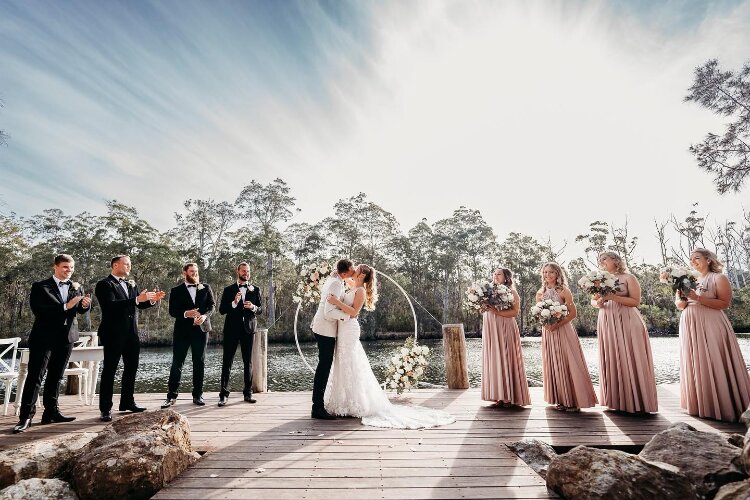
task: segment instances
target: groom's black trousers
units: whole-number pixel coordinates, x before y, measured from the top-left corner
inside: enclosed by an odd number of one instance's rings
[[[330,337],[314,334],[318,345],[319,357],[319,361],[315,372],[312,399],[312,410],[324,410],[324,395],[330,372],[333,360],[336,341],[336,337]]]

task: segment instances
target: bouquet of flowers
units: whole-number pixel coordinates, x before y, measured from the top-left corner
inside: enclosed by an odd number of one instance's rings
[[[391,358],[388,366],[386,372],[387,377],[385,383],[386,387],[400,394],[405,390],[411,390],[412,387],[416,387],[428,364],[426,359],[430,352],[428,346],[421,346],[417,345],[413,337],[408,337],[405,342],[404,346],[396,350]]]
[[[671,285],[673,293],[679,291],[681,298],[685,300],[690,290],[696,289],[697,285],[697,281],[701,274],[696,271],[692,271],[686,268],[677,266],[667,266],[660,269],[659,280],[663,283]]]
[[[563,305],[556,301],[550,299],[546,299],[536,303],[530,310],[533,318],[538,321],[543,325],[550,325],[556,323],[569,314],[567,306]]]
[[[597,270],[586,273],[578,282],[578,286],[582,289],[593,295],[597,294],[601,296],[616,292],[619,288],[620,284],[618,279],[611,272],[601,270]]]
[[[292,300],[296,303],[309,304],[317,305],[320,300],[320,291],[327,278],[330,276],[332,269],[328,262],[323,261],[318,264],[309,265],[301,267],[300,275],[301,279]]]
[[[514,299],[511,288],[503,284],[495,284],[488,281],[483,281],[474,283],[467,288],[466,293],[465,307],[470,310],[484,312],[491,306],[499,310],[504,310],[512,308]]]

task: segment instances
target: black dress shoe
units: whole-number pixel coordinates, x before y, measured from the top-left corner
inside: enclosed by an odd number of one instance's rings
[[[317,419],[332,420],[336,419],[336,417],[330,414],[324,409],[313,409],[311,412],[311,417]]]
[[[112,420],[112,413],[111,411],[107,411],[105,412],[101,412],[100,421],[107,422],[111,422]]]
[[[227,403],[227,396],[221,395],[220,396],[218,406],[221,407],[225,406]]]
[[[51,411],[45,411],[42,416],[41,423],[44,424],[56,423],[69,422],[74,421],[77,417],[68,417],[60,413],[58,409]]]
[[[28,419],[20,420],[18,424],[14,426],[13,431],[12,431],[14,434],[23,432],[28,429],[31,425],[32,419],[30,418],[26,418]]]
[[[247,395],[245,396],[244,397],[244,401],[250,403],[256,403],[256,401],[251,395]]]
[[[161,406],[162,409],[166,409],[175,404],[176,403],[176,399],[168,397]]]
[[[146,410],[148,408],[138,406],[135,402],[130,404],[125,404],[127,405],[120,404],[119,409],[119,411],[129,411],[135,413],[142,412]]]
[[[205,402],[202,396],[198,396],[200,397],[193,397],[193,403],[196,405],[200,406],[204,406],[205,404]]]

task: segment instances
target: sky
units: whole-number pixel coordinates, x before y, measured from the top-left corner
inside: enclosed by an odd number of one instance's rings
[[[232,201],[251,179],[265,184],[279,177],[288,183],[301,211],[293,221],[314,223],[332,214],[335,201],[361,193],[395,215],[405,232],[425,217],[429,223],[450,216],[460,205],[479,210],[502,241],[511,230],[569,245],[594,219],[628,225],[640,241],[638,253],[648,260],[658,255],[653,220],[686,215],[695,201],[712,222],[737,217],[750,208],[750,189],[720,197],[687,149],[710,131],[722,132],[723,120],[694,104],[682,102],[697,66],[716,57],[724,69],[737,70],[750,59],[750,1],[400,1],[366,2],[263,1],[51,2],[0,0],[0,129],[11,134],[7,146],[0,149],[0,212],[29,216],[48,208],[104,214],[106,200],[115,199],[137,208],[142,216],[162,231],[171,227],[184,199],[195,198]]]

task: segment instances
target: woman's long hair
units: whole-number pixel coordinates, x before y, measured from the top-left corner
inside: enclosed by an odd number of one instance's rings
[[[366,292],[364,307],[367,311],[375,311],[375,305],[378,300],[377,281],[376,274],[373,268],[364,264],[360,264],[359,269],[363,274],[364,276],[363,284]]]
[[[718,256],[713,252],[707,249],[703,248],[695,248],[690,254],[696,253],[700,254],[709,261],[709,271],[715,273],[721,273],[725,265],[720,261]]]
[[[621,256],[617,253],[612,251],[604,251],[599,253],[597,260],[597,263],[601,263],[602,257],[608,257],[615,261],[616,265],[615,269],[617,273],[627,273],[628,271],[624,261]]]
[[[507,268],[502,267],[498,267],[494,272],[500,271],[503,273],[504,279],[504,284],[510,288],[514,289],[516,288],[513,281],[513,274],[511,270]],[[494,280],[494,274],[493,277]]]
[[[566,278],[561,266],[554,262],[547,262],[541,267],[540,273],[542,284],[542,292],[547,287],[543,272],[547,268],[552,268],[557,274],[555,285],[555,289],[559,291],[567,286]]]

